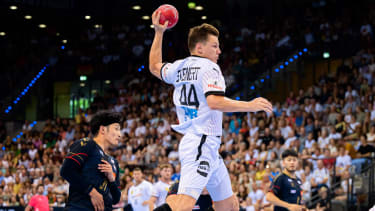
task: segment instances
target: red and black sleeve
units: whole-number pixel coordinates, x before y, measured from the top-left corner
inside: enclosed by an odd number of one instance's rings
[[[83,139],[75,142],[72,145],[69,152],[65,158],[60,171],[60,175],[69,182],[73,189],[77,190],[85,194],[91,193],[93,186],[88,180],[81,176],[81,171],[86,161],[90,155],[90,152],[94,146],[91,142]]]

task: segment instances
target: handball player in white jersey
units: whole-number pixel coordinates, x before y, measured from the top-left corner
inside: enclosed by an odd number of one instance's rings
[[[160,206],[165,203],[168,192],[171,185],[172,185],[171,176],[173,170],[171,165],[169,164],[161,164],[159,168],[160,168],[160,178],[158,182],[157,182],[153,185],[151,197],[149,201],[149,207],[150,211],[154,210],[154,205],[155,203],[156,207]]]
[[[272,112],[272,104],[264,98],[257,98],[249,102],[233,100],[225,97],[225,82],[217,61],[221,52],[218,39],[219,33],[217,29],[211,25],[205,24],[191,28],[188,37],[188,46],[191,56],[171,63],[162,62],[162,40],[168,21],[163,25],[159,24],[160,13],[154,12],[152,17],[155,33],[149,56],[149,66],[151,73],[163,81],[174,86],[173,101],[176,107],[179,125],[172,125],[173,129],[184,135],[179,145],[179,157],[181,164],[181,177],[176,200],[155,209],[157,211],[191,211],[205,186],[208,190],[214,202],[215,211],[235,211],[239,210],[238,202],[232,191],[229,175],[225,165],[218,152],[221,141],[223,112],[254,112],[261,111]]]

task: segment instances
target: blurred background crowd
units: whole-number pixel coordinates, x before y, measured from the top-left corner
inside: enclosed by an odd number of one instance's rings
[[[353,185],[353,175],[360,175],[371,165],[375,152],[375,52],[373,28],[375,24],[374,5],[368,2],[358,5],[352,10],[350,3],[342,4],[332,1],[309,1],[310,5],[302,10],[290,14],[276,13],[284,18],[257,16],[254,20],[236,22],[236,14],[229,20],[217,19],[210,21],[219,27],[222,53],[219,63],[227,83],[227,96],[244,100],[249,100],[258,95],[249,93],[249,82],[256,80],[264,73],[272,72],[275,65],[299,49],[307,47],[306,59],[316,59],[324,51],[329,51],[331,55],[341,61],[333,70],[321,75],[309,85],[293,90],[279,101],[271,99],[274,110],[272,114],[258,113],[224,113],[222,141],[220,152],[229,170],[233,191],[237,195],[243,210],[267,210],[272,208],[265,196],[274,177],[282,171],[281,154],[285,149],[293,148],[299,153],[300,159],[297,175],[302,181],[303,201],[313,208],[318,204],[323,207],[330,203],[345,207],[348,203],[359,206],[367,200],[360,191],[355,192]],[[50,77],[68,79],[76,75],[72,68],[82,71],[94,72],[93,78],[112,80],[99,92],[93,92],[89,104],[76,110],[67,117],[58,116],[51,105],[51,90],[40,90],[38,109],[44,111],[35,115],[37,119],[43,120],[35,126],[30,119],[23,122],[20,136],[14,140],[6,128],[7,119],[0,121],[0,206],[26,206],[32,196],[36,194],[37,184],[44,184],[44,193],[53,207],[65,207],[69,186],[59,175],[61,164],[70,146],[74,141],[90,136],[89,122],[96,111],[111,110],[123,113],[122,141],[111,153],[120,163],[122,198],[118,206],[126,206],[128,189],[133,185],[133,169],[139,167],[143,169],[144,179],[155,184],[159,178],[159,164],[170,163],[173,167],[172,181],[179,181],[178,143],[182,136],[171,130],[170,125],[177,122],[172,100],[172,88],[153,78],[148,71],[146,62],[153,34],[148,22],[137,22],[132,24],[115,23],[76,30],[76,38],[69,40],[63,51],[55,30],[40,32],[30,29],[31,33],[0,38],[2,69],[0,80],[0,88],[7,90],[17,90],[33,72],[26,72],[47,62],[55,68]],[[187,29],[178,28],[173,31],[167,32],[164,43],[168,50],[163,55],[169,62],[187,55],[186,41],[178,38],[187,33]],[[19,112],[11,117],[23,120],[24,113]],[[1,97],[6,98],[12,91],[0,93]],[[45,88],[51,81],[41,81]],[[7,104],[3,100],[0,107],[6,108]],[[363,6],[368,8],[362,12]]]

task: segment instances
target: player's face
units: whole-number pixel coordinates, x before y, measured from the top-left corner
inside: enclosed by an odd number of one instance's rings
[[[143,175],[141,171],[134,171],[133,176],[134,176],[134,180],[137,182],[141,182],[142,181],[142,177]]]
[[[221,53],[221,51],[219,47],[219,42],[218,37],[217,37],[213,35],[208,35],[208,37],[207,41],[202,44],[202,49],[201,47],[202,55],[202,56],[211,60],[212,62],[217,63],[219,56]]]
[[[114,123],[107,126],[107,128],[105,134],[104,133],[105,138],[107,141],[111,146],[115,146],[118,145],[122,135],[121,132],[121,128],[119,123]]]
[[[162,169],[160,173],[161,175],[164,179],[170,179],[171,178],[172,170],[171,168],[163,168],[163,171]]]
[[[298,160],[297,158],[292,156],[287,156],[289,157],[284,158],[283,162],[285,167],[288,171],[292,173],[296,171],[298,164]]]

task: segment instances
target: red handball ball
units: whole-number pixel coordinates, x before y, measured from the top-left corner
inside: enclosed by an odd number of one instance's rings
[[[167,28],[169,29],[173,27],[177,24],[179,16],[177,9],[173,6],[168,4],[163,4],[156,10],[161,12],[160,15],[159,23],[164,25],[165,21],[168,21],[168,25]]]

